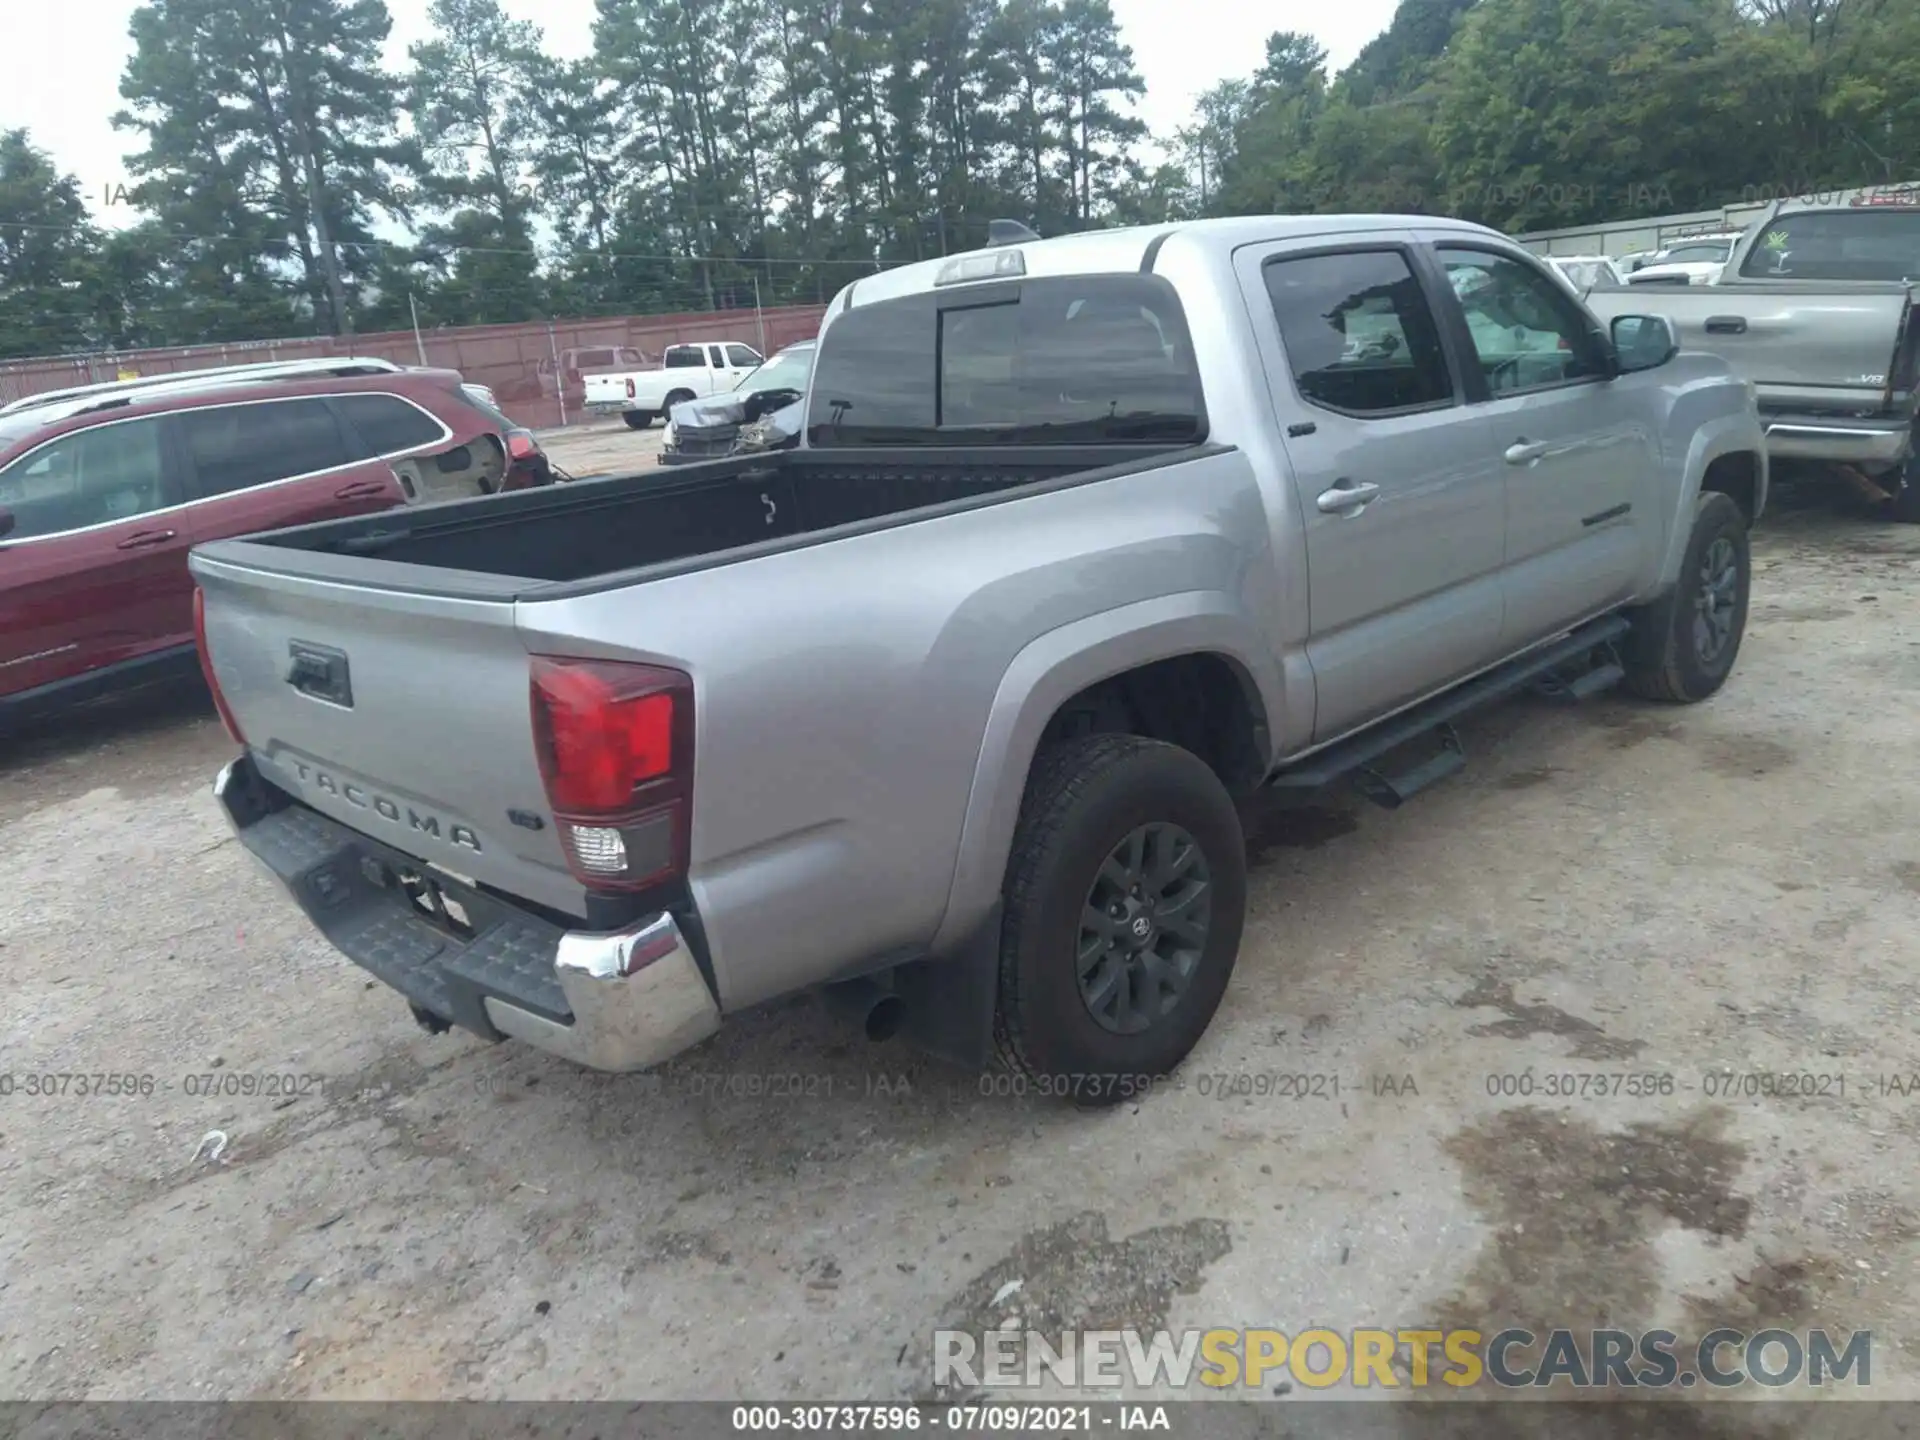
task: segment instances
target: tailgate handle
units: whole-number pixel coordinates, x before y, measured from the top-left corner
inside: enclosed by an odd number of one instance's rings
[[[1705,321],[1705,331],[1710,334],[1743,334],[1748,330],[1748,320],[1743,316],[1712,316]]]
[[[290,661],[286,681],[296,690],[317,699],[347,708],[353,705],[348,660],[344,651],[293,639],[289,643]]]

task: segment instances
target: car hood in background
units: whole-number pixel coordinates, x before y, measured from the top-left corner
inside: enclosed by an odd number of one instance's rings
[[[680,403],[672,408],[669,417],[677,431],[711,429],[742,425],[760,418],[778,407],[782,398],[794,395],[795,391],[783,389],[743,393],[729,391]],[[796,407],[799,401],[791,400],[786,408]]]

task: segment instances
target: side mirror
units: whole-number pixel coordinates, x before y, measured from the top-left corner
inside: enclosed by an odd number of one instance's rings
[[[10,509],[0,506],[0,539],[3,539],[12,532],[16,524],[16,517]]]
[[[1670,323],[1665,317],[1653,315],[1627,315],[1615,317],[1610,326],[1611,339],[1618,362],[1618,372],[1624,374],[1650,370],[1665,365],[1679,352],[1679,344]]]

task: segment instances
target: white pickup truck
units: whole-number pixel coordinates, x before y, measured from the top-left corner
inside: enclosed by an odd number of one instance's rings
[[[643,430],[679,403],[733,388],[742,378],[763,363],[763,357],[751,347],[737,342],[703,342],[668,346],[659,368],[584,376],[586,408],[597,414],[619,413],[630,429]]]

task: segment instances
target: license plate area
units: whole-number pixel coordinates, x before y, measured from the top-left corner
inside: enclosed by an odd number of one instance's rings
[[[454,887],[425,868],[390,863],[374,855],[363,853],[360,864],[363,876],[372,884],[396,891],[406,900],[414,917],[452,940],[469,943],[478,932],[479,924],[467,899]]]

